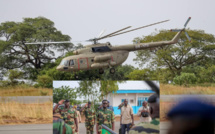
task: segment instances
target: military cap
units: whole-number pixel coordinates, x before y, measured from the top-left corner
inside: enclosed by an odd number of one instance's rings
[[[70,102],[69,99],[65,99],[65,102]]]
[[[184,117],[189,119],[192,118],[196,118],[196,117],[204,119],[215,119],[215,106],[209,104],[204,102],[201,101],[203,100],[195,99],[186,99],[186,100],[179,102],[175,107],[171,109],[167,115],[169,118],[180,117]]]

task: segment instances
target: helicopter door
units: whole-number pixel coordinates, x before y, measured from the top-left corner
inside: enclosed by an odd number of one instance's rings
[[[79,58],[78,61],[78,67],[79,71],[81,69],[89,69],[89,67],[88,58]]]

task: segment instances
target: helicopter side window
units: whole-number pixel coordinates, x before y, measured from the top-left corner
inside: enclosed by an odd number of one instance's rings
[[[92,50],[94,52],[107,52],[112,50],[107,46],[102,46],[100,47],[93,47]]]
[[[61,65],[65,66],[69,66],[69,61],[67,60],[62,60],[60,64]]]
[[[73,66],[74,64],[74,60],[70,60],[70,66]]]

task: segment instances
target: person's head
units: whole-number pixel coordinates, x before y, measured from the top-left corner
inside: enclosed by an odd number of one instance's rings
[[[74,105],[73,108],[76,109],[77,109],[77,105]]]
[[[65,107],[69,107],[70,105],[70,101],[67,99],[64,101]]]
[[[160,108],[159,103],[160,105],[159,101],[159,97],[156,93],[152,95],[148,98],[148,104],[150,108],[150,114],[152,118],[159,118],[159,109],[160,111],[159,106]]]
[[[126,98],[124,101],[124,105],[127,106],[128,102],[128,100]]]
[[[193,133],[197,134],[208,133],[214,133],[215,117],[215,106],[206,103],[201,100],[195,99],[187,99],[182,101],[177,104],[169,111],[167,115],[170,120],[172,124],[169,129],[168,132],[168,134],[189,134]]]
[[[143,101],[142,106],[147,107],[148,104],[147,101]]]
[[[91,102],[89,100],[88,104],[88,108],[92,107],[91,106]]]
[[[106,109],[108,105],[108,101],[107,100],[103,100],[102,103],[104,109]]]

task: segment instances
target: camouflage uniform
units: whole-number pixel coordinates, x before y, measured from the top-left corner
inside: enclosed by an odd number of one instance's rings
[[[94,133],[93,129],[94,130],[95,119],[94,121],[95,117],[95,111],[92,107],[90,108],[86,107],[84,108],[85,120],[85,125],[87,130],[87,134],[92,134]]]
[[[160,123],[159,118],[155,118],[157,119],[153,119],[150,123],[144,122],[139,123],[132,128],[130,129],[129,134],[159,134],[159,125]]]
[[[96,118],[97,116],[98,131],[99,132],[101,133],[102,128],[101,124],[102,126],[102,124],[110,128],[111,130],[112,128],[112,123],[115,121],[114,116],[114,112],[109,109],[103,110],[105,109],[100,109],[97,113]]]
[[[77,118],[77,112],[76,114],[75,109],[71,108],[58,107],[56,111],[56,113],[60,113],[61,115],[61,117],[65,122],[66,123],[70,126],[73,132],[73,134],[76,134],[75,129],[75,120],[73,119]]]
[[[72,131],[71,127],[65,123],[63,119],[60,119],[61,115],[60,114],[56,114],[53,116],[59,118],[57,120],[53,120],[53,134],[63,134],[63,129],[66,128],[66,133],[64,134],[73,134]]]

